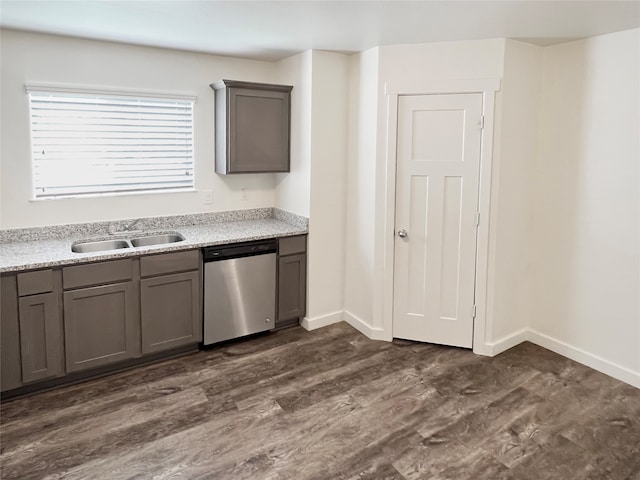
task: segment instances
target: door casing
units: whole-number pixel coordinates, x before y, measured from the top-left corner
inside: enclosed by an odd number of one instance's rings
[[[481,137],[479,200],[480,223],[478,227],[476,266],[476,314],[473,337],[473,351],[478,354],[491,355],[490,349],[485,342],[491,327],[487,321],[491,307],[487,301],[493,274],[489,271],[491,186],[494,122],[495,94],[500,88],[500,79],[457,79],[398,82],[389,82],[384,85],[384,92],[386,99],[386,126],[385,183],[383,228],[384,232],[381,248],[382,256],[380,292],[382,300],[381,305],[382,334],[378,339],[392,340],[393,324],[394,253],[395,231],[396,163],[398,104],[398,96],[403,95],[478,93],[483,94],[483,104],[484,126]]]

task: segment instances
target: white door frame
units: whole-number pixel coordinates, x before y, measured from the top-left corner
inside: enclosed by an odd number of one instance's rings
[[[477,93],[483,94],[483,104],[484,126],[481,137],[479,201],[478,206],[481,217],[478,229],[476,267],[476,317],[474,322],[473,345],[474,353],[487,355],[491,353],[485,344],[485,333],[487,326],[487,299],[488,288],[490,211],[494,120],[495,92],[500,91],[500,79],[456,79],[454,80],[438,80],[395,82],[386,83],[384,92],[387,100],[386,149],[385,163],[386,171],[386,188],[384,202],[384,237],[382,247],[384,259],[382,266],[382,313],[384,340],[391,340],[393,330],[394,244],[396,181],[396,154],[398,107],[398,96],[405,95]]]

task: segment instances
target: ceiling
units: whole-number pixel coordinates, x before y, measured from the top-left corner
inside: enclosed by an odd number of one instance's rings
[[[277,60],[308,49],[355,52],[379,45],[384,45],[503,37],[518,39],[544,45],[640,27],[640,1],[452,1],[280,1],[152,0],[139,1],[95,0],[0,0],[0,26],[7,28],[216,54],[267,60]]]

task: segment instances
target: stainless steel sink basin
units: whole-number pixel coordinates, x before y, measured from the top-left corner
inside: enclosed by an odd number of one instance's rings
[[[175,243],[186,240],[184,236],[177,232],[169,232],[161,234],[151,234],[133,238],[123,238],[103,240],[87,240],[75,242],[72,245],[71,250],[76,253],[88,253],[136,247],[141,247]]]
[[[130,240],[132,245],[135,247],[150,246],[154,245],[174,243],[179,242],[185,240],[184,236],[178,233],[170,233],[164,234],[152,235],[134,238]]]
[[[75,243],[72,246],[72,251],[78,253],[87,253],[127,248],[131,246],[128,241],[124,240],[105,240],[103,241],[87,241]]]

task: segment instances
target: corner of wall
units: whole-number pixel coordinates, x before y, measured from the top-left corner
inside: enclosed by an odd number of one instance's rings
[[[640,377],[640,305],[637,300],[640,287],[640,207],[638,183],[640,177],[638,132],[640,119],[640,28],[545,47],[543,52],[541,114],[534,186],[533,242],[536,246],[532,261],[535,277],[531,295],[533,341],[615,377],[617,371],[627,371]]]
[[[487,325],[485,340],[488,352],[496,352],[505,346],[509,348],[531,324],[531,309],[528,286],[532,281],[530,241],[533,194],[531,185],[537,152],[541,64],[541,47],[512,40],[505,40],[502,88],[497,97],[491,196],[489,270],[487,309]]]
[[[312,51],[308,50],[276,62],[276,81],[285,84],[294,85],[291,95],[290,172],[283,174],[275,174],[275,183],[274,206],[309,218],[310,211],[311,137],[312,93]]]
[[[308,276],[309,280],[308,315],[313,319],[327,317],[344,308],[345,257],[348,145],[348,91],[349,81],[348,56],[334,52],[312,51],[312,71],[310,159],[310,214],[308,250]]]
[[[345,245],[345,310],[349,311],[359,318],[373,321],[373,285],[372,281],[374,266],[375,184],[378,108],[379,48],[376,47],[351,56],[349,65],[348,120],[347,191]]]

